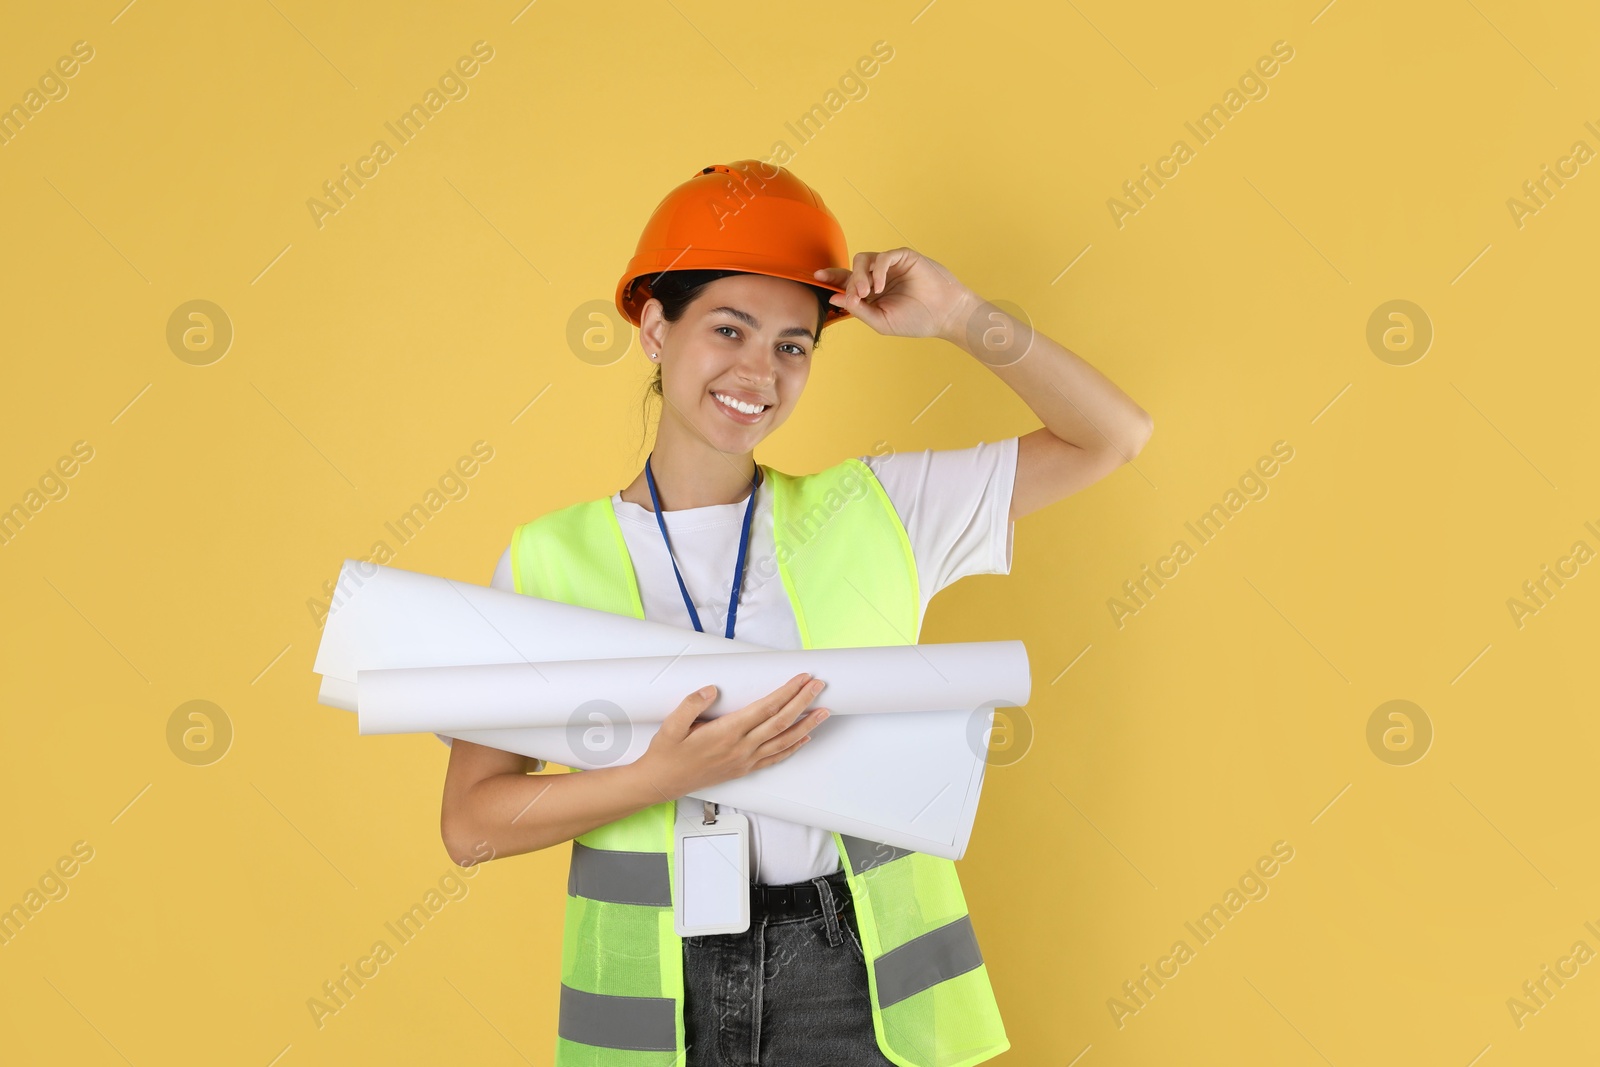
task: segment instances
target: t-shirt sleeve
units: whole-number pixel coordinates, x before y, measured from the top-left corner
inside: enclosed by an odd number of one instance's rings
[[[513,582],[510,547],[508,546],[501,555],[493,573],[490,584],[492,588],[511,592],[515,591]]]
[[[939,450],[860,457],[879,479],[907,531],[918,570],[923,606],[939,591],[969,574],[1010,574],[1014,525],[1009,517],[1016,467],[1018,438],[1012,437],[959,450]]]

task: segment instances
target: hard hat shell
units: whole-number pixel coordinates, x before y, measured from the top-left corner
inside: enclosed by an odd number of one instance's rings
[[[615,292],[616,307],[637,327],[652,277],[666,271],[724,269],[777,277],[840,293],[844,287],[815,279],[814,272],[822,267],[850,268],[843,228],[815,191],[783,167],[753,159],[706,167],[667,194],[651,215]],[[830,305],[823,326],[851,316],[843,309]]]

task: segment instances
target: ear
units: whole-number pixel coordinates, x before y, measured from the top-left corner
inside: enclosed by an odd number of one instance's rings
[[[646,354],[653,352],[661,353],[668,324],[662,311],[662,304],[658,299],[650,298],[641,308],[639,329],[640,341]],[[659,366],[660,360],[655,361]]]

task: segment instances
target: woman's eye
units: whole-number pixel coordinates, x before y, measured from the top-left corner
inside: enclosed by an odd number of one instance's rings
[[[780,347],[788,354],[797,357],[804,357],[808,354],[804,348],[796,344],[788,343]],[[714,331],[726,330],[730,332],[722,336],[729,337],[737,337],[738,333],[737,328],[725,324],[721,324],[713,327]]]

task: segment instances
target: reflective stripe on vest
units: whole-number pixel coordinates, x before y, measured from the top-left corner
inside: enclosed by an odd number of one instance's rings
[[[672,903],[669,864],[665,852],[638,852],[593,848],[575,839],[569,869],[568,894],[606,902],[671,907]]]
[[[874,962],[880,1006],[886,1007],[906,999],[940,982],[974,969],[983,963],[969,915],[939,927],[879,956]]]
[[[557,1033],[561,1038],[579,1043],[617,1049],[647,1051],[674,1051],[676,1044],[675,1001],[671,998],[631,997],[612,996],[579,991],[563,983],[561,990]]]
[[[573,841],[563,942],[557,1067],[647,1067],[683,1062],[682,942],[673,929],[671,901],[675,804],[669,800],[596,828]],[[874,1027],[880,1051],[899,1067],[970,1067],[1009,1048],[952,861],[837,833],[832,838],[847,874],[867,968]],[[869,467],[853,457],[817,474],[795,477],[764,467],[773,498],[773,541],[758,550],[753,542],[749,567],[776,566],[805,648],[914,644],[920,627],[920,598],[914,557],[902,522]],[[517,528],[512,540],[513,579],[517,592],[637,618],[645,617],[633,568],[610,497],[565,507]]]
[[[847,835],[840,835],[846,852],[846,858],[853,874],[859,875],[871,868],[892,861],[911,852],[888,844],[872,842],[860,838]]]

